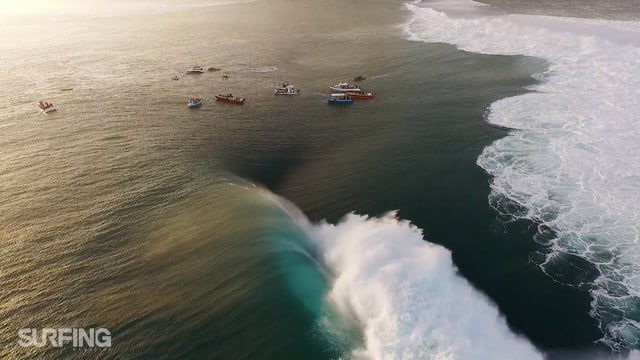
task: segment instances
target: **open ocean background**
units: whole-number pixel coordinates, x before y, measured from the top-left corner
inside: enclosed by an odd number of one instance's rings
[[[64,1],[52,10],[0,15],[0,99],[4,100],[0,116],[0,358],[397,359],[637,359],[640,348],[640,26],[640,4],[635,0],[600,2],[490,0],[487,5],[464,0],[430,2],[306,0],[220,1]],[[25,348],[17,346],[19,328],[102,327],[113,333],[111,349]],[[366,74],[362,86],[378,96],[346,107],[327,106],[328,86]],[[230,92],[249,99],[245,106],[215,103],[213,95]],[[302,90],[300,97],[275,97],[272,89],[284,81]],[[183,70],[195,64],[222,67],[222,71],[187,76]],[[35,106],[40,98],[55,103],[59,110],[45,117]],[[188,110],[185,101],[198,95],[206,99],[202,109]]]

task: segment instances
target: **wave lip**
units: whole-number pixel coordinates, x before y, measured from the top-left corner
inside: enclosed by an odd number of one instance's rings
[[[523,15],[485,15],[467,11],[464,16],[451,17],[441,2],[436,10],[419,3],[406,4],[412,15],[405,29],[410,40],[452,43],[464,50],[486,54],[525,55],[543,58],[552,63],[546,73],[537,75],[542,82],[531,89],[536,92],[497,101],[490,106],[489,122],[515,130],[508,136],[495,142],[484,150],[477,163],[492,176],[490,204],[499,211],[515,217],[533,220],[556,235],[543,243],[547,246],[546,260],[540,265],[547,272],[564,254],[581,257],[595,266],[600,276],[589,286],[593,299],[592,316],[597,319],[604,334],[604,342],[615,349],[640,348],[640,315],[636,312],[640,305],[640,163],[636,158],[640,151],[640,35],[640,23]],[[456,14],[465,3],[469,10],[476,6],[470,0],[445,1],[454,5]]]
[[[365,340],[364,348],[355,349],[352,354],[353,359],[510,359],[543,359],[542,355],[525,339],[512,333],[494,305],[458,274],[448,249],[423,241],[422,231],[408,222],[396,219],[394,212],[377,219],[349,213],[337,226],[326,223],[312,225],[304,221],[300,222],[320,250],[322,260],[334,277],[327,299],[330,305],[345,319],[350,319],[361,327]]]

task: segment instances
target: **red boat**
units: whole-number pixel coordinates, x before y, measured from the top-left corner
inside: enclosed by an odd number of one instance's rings
[[[361,92],[354,92],[350,91],[345,94],[351,98],[358,99],[373,99],[375,96],[375,94],[371,92],[365,92],[359,91]]]
[[[244,104],[247,100],[244,98],[239,98],[235,97],[231,94],[218,94],[220,95],[215,95],[216,101],[220,101],[225,102],[232,103],[240,105]]]

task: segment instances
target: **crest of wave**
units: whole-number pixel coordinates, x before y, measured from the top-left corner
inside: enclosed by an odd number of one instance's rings
[[[552,270],[563,256],[579,256],[597,270],[597,278],[587,285],[593,297],[592,314],[599,322],[605,335],[603,341],[612,348],[640,348],[640,248],[640,97],[640,23],[519,15],[483,15],[470,11],[464,16],[449,16],[446,3],[438,3],[438,10],[415,3],[406,5],[413,15],[405,27],[410,40],[452,43],[464,50],[489,54],[528,55],[546,59],[551,63],[548,72],[539,75],[541,83],[533,88],[535,92],[498,101],[491,105],[488,122],[514,129],[509,135],[486,148],[477,163],[493,176],[490,202],[497,210],[514,217],[530,219],[544,226],[546,236],[538,238],[546,247],[542,269],[560,281],[564,281]],[[464,5],[471,11],[477,4],[470,1],[454,1],[456,12]]]
[[[543,359],[537,350],[526,340],[511,332],[495,306],[457,273],[449,251],[442,247],[424,241],[421,230],[406,221],[398,220],[393,212],[384,217],[376,218],[349,214],[336,225],[324,223],[314,226],[303,221],[303,226],[319,248],[324,264],[335,277],[327,300],[341,316],[358,324],[365,338],[364,348],[355,350],[352,355],[354,359],[452,360],[456,359],[481,360]]]

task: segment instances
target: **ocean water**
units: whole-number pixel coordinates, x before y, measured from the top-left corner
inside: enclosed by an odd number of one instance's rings
[[[551,63],[548,69],[539,75],[541,83],[533,87],[534,93],[503,99],[491,105],[488,121],[494,124],[516,129],[512,134],[486,148],[477,163],[493,176],[490,202],[495,209],[509,217],[532,219],[539,225],[536,239],[543,247],[534,258],[548,275],[567,285],[588,289],[593,297],[592,314],[605,334],[603,341],[613,347],[638,347],[640,339],[638,311],[640,304],[638,250],[640,214],[637,179],[640,172],[633,155],[640,150],[638,116],[640,96],[636,74],[640,71],[640,23],[513,14],[496,16],[473,15],[477,2],[455,2],[454,12],[465,6],[469,11],[465,17],[449,17],[445,12],[408,5],[415,16],[407,31],[416,39],[454,43],[462,48],[481,53],[522,54],[548,59]],[[575,274],[567,273],[567,267],[576,267]]]
[[[0,114],[0,358],[417,359],[634,359],[639,348],[638,250],[639,219],[638,116],[639,36],[633,2],[571,6],[492,2],[489,6],[466,1],[413,2],[367,1],[236,1],[80,2],[60,1],[52,11],[4,11],[0,25],[0,94],[7,104]],[[18,346],[17,330],[27,327],[107,327],[113,334],[111,349],[25,348]],[[369,77],[362,83],[378,97],[339,109],[327,105],[328,86],[360,74]],[[221,67],[231,78],[223,80],[218,72],[186,76],[184,69],[194,64]],[[300,97],[274,97],[272,88],[286,80],[302,89]],[[245,106],[214,103],[213,98],[219,91],[249,98]],[[45,117],[34,106],[40,98],[55,102],[59,110]],[[187,98],[202,95],[206,104],[196,111],[185,108]]]

